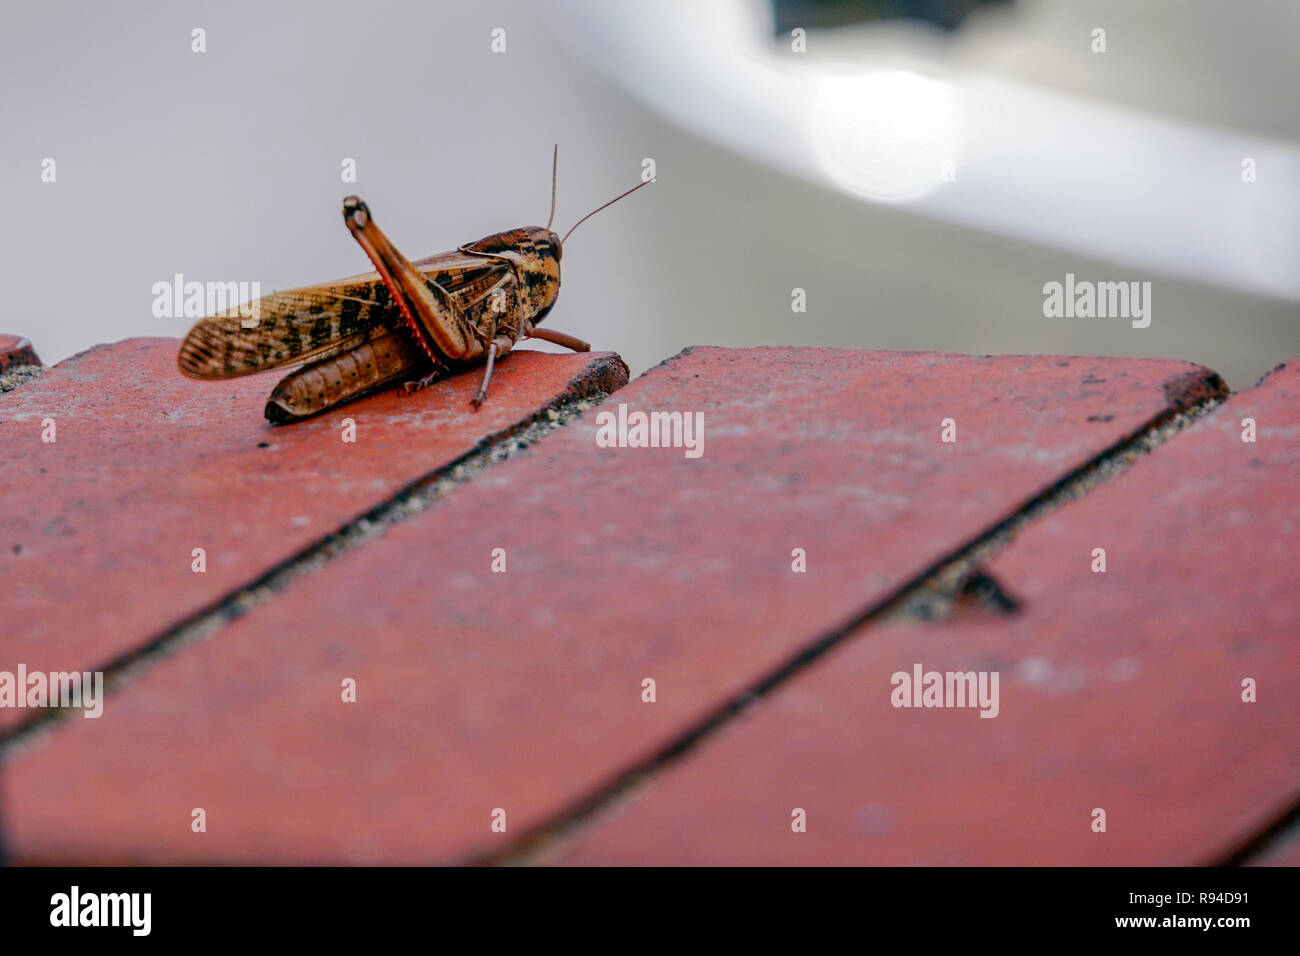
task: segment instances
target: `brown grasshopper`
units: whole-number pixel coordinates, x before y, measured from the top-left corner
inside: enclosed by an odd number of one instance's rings
[[[202,319],[192,328],[179,349],[178,366],[183,375],[198,379],[225,379],[306,362],[279,382],[268,399],[264,415],[274,423],[297,421],[376,389],[401,382],[404,395],[425,387],[452,371],[486,362],[483,380],[471,403],[477,408],[486,397],[495,362],[527,336],[549,341],[576,351],[589,351],[590,344],[562,332],[538,328],[558,297],[563,243],[585,219],[654,180],[644,181],[580,219],[562,239],[550,229],[554,219],[557,149],[553,159],[551,215],[546,227],[524,227],[493,234],[452,251],[409,262],[376,225],[366,203],[352,195],[342,204],[345,223],[378,271],[261,297],[254,303]]]

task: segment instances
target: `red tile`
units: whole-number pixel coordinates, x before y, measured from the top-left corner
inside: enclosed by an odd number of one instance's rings
[[[452,462],[489,436],[526,422],[548,406],[600,386],[613,389],[626,379],[626,367],[613,354],[551,355],[523,351],[502,362],[489,401],[475,414],[469,403],[480,375],[473,371],[409,397],[389,393],[352,403],[303,423],[271,427],[263,417],[263,404],[277,377],[268,374],[213,384],[184,379],[175,369],[176,339],[135,339],[85,352],[0,399],[0,452],[4,458],[4,512],[0,516],[0,604],[5,610],[0,639],[0,669],[77,670],[103,665],[180,619],[212,603],[379,503],[416,479]],[[349,417],[356,422],[356,443],[343,443],[341,422]],[[192,570],[194,548],[206,549],[206,572]],[[54,420],[54,443],[42,441],[47,418]],[[12,724],[18,711],[0,710],[0,722]]]
[[[653,369],[603,407],[704,413],[704,455],[692,460],[679,448],[598,448],[595,411],[459,490],[450,498],[331,563],[210,639],[185,649],[109,700],[102,719],[66,721],[36,747],[15,755],[7,780],[11,846],[21,859],[450,861],[496,848],[668,740],[687,724],[821,633],[846,621],[1070,471],[1167,409],[1167,393],[1183,400],[1216,377],[1186,363],[1031,357],[990,358],[809,349],[700,349]],[[189,832],[193,807],[208,810],[208,833]],[[944,417],[957,418],[958,443],[939,442]],[[791,573],[791,550],[807,549],[808,573]],[[340,682],[358,680],[358,703],[340,702]],[[507,573],[490,571],[492,549],[506,549]],[[657,680],[657,703],[641,702],[642,679]],[[507,810],[507,834],[490,832],[495,808]]]
[[[23,337],[6,334],[0,334],[0,374],[16,366],[41,364],[29,340]]]
[[[1229,402],[1115,479],[1030,527],[990,565],[990,572],[1023,606],[1014,618],[969,611],[944,624],[869,628],[768,697],[751,718],[736,722],[573,839],[555,858],[570,863],[904,864],[1198,864],[1224,859],[1300,799],[1300,577],[1294,557],[1300,542],[1300,367],[1292,364]],[[986,720],[970,709],[909,709],[890,706],[891,676],[921,663],[927,671],[998,671],[1000,715]],[[1242,703],[1242,680],[1258,680],[1258,702]],[[1092,573],[1092,548],[1106,548],[1107,572]],[[1242,443],[1242,420],[1256,419],[1258,443]],[[791,832],[791,811],[807,811],[807,833]],[[1105,834],[1089,829],[1095,807],[1108,814]]]

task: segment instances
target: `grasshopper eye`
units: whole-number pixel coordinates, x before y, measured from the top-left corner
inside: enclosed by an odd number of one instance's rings
[[[556,261],[561,261],[562,253],[562,243],[560,238],[555,232],[548,232],[548,240],[552,247]]]

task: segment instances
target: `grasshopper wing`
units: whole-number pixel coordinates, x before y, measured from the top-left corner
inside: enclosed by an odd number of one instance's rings
[[[232,309],[198,321],[179,348],[178,367],[184,375],[198,379],[232,378],[341,354],[371,340],[380,332],[403,324],[400,310],[377,273],[372,272],[336,282],[273,293],[242,309]],[[504,264],[457,253],[447,253],[415,261],[414,266],[468,308],[509,281],[510,271]]]
[[[343,353],[373,338],[378,332],[401,322],[399,311],[380,278],[374,273],[334,283],[272,293],[241,309],[233,309],[199,321],[186,336],[178,354],[178,367],[185,376],[200,379],[232,378]]]

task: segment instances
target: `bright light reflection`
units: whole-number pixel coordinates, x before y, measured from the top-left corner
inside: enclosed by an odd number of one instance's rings
[[[814,151],[825,170],[844,188],[870,199],[894,202],[921,199],[942,184],[946,164],[956,162],[957,132],[954,99],[948,84],[906,71],[896,70],[849,77],[826,78],[820,86],[813,108],[811,129]]]

